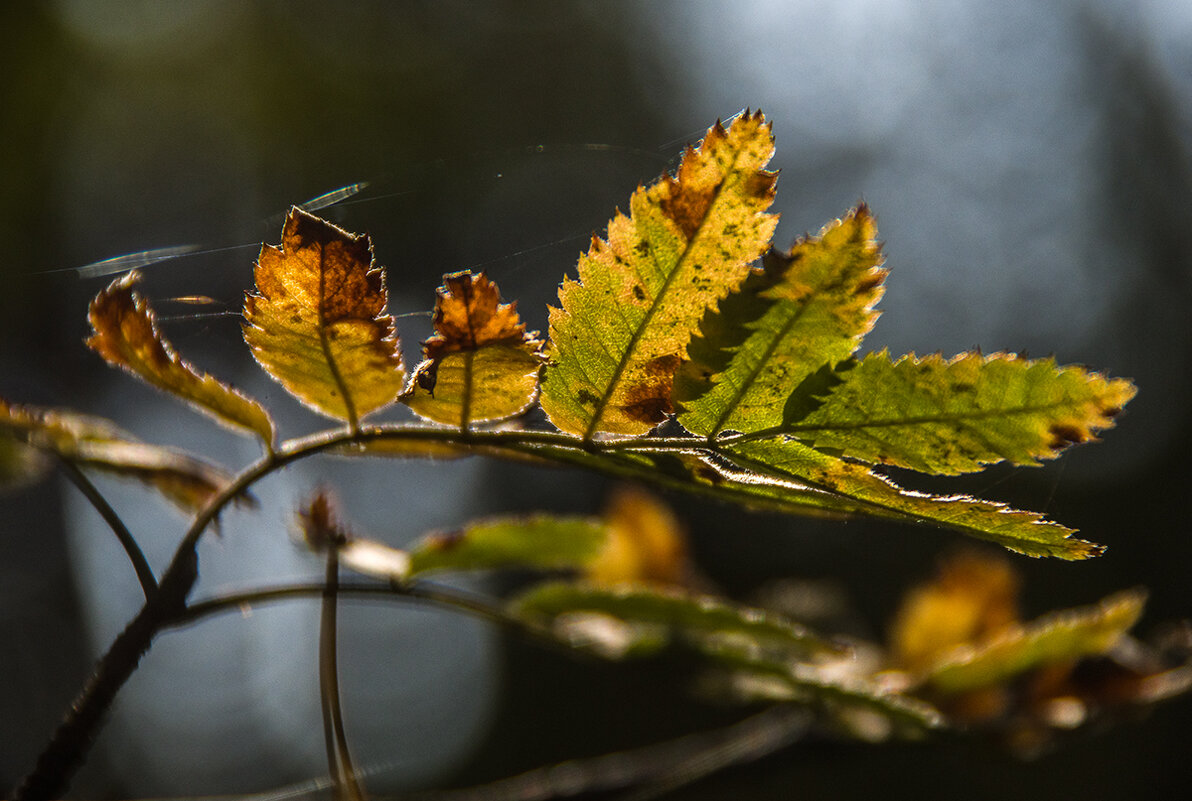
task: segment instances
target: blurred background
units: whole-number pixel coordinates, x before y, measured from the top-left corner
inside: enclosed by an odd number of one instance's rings
[[[1045,512],[1110,549],[1085,565],[1021,559],[1027,615],[1094,601],[1119,588],[1145,584],[1152,592],[1142,630],[1192,613],[1187,453],[1192,449],[1192,6],[1183,0],[951,1],[884,0],[685,2],[175,2],[54,0],[0,5],[0,397],[111,415],[140,437],[196,449],[235,467],[253,459],[253,447],[103,366],[83,345],[86,303],[109,279],[82,279],[75,268],[115,255],[192,244],[196,254],[146,267],[144,283],[170,339],[191,361],[266,400],[289,437],[322,425],[259,373],[240,338],[237,312],[261,241],[276,242],[285,208],[350,183],[369,181],[365,191],[321,213],[353,231],[370,233],[387,274],[408,363],[416,361],[441,273],[484,268],[536,329],[578,254],[638,184],[656,179],[714,120],[759,106],[775,124],[782,244],[865,201],[875,210],[891,270],[883,315],[865,348],[950,354],[975,347],[1048,355],[1136,379],[1141,392],[1106,440],[1038,470],[996,471],[930,488],[953,488]],[[553,761],[636,745],[728,721],[726,711],[685,701],[671,674],[655,666],[613,671],[568,662],[465,621],[389,606],[344,611],[345,709],[360,761],[394,789],[483,781]],[[270,791],[325,774],[315,674],[316,606],[296,604],[163,635],[124,693],[72,795],[84,798]],[[0,785],[10,786],[28,767],[97,656],[137,607],[138,587],[111,538],[66,484],[52,480],[0,497]],[[971,742],[880,746],[802,744],[682,790],[678,798],[932,798],[1161,797],[1186,783],[1187,700],[1027,763]],[[294,546],[287,528],[292,506],[322,480],[337,488],[358,530],[398,543],[486,512],[599,510],[611,486],[592,476],[483,463],[350,465],[307,463],[262,488],[263,510],[235,517],[203,547],[203,592],[320,572],[319,562]],[[781,576],[836,581],[855,607],[861,632],[880,639],[902,591],[957,545],[955,536],[903,526],[828,523],[748,514],[671,496],[703,572],[740,597]],[[157,565],[167,559],[184,521],[136,488],[103,483]],[[167,302],[191,294],[218,301],[197,309]]]

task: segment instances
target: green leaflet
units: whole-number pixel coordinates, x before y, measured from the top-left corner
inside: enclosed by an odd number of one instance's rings
[[[842,647],[820,637],[799,624],[773,613],[734,604],[712,597],[634,585],[605,587],[582,583],[553,582],[535,587],[515,600],[512,607],[517,614],[531,621],[554,621],[565,637],[578,646],[592,645],[605,654],[617,653],[604,642],[589,640],[600,637],[601,629],[588,624],[592,616],[608,617],[629,628],[609,628],[612,638],[629,646],[635,645],[635,633],[654,645],[661,645],[673,635],[702,651],[714,652],[718,642],[729,637],[739,638],[753,647],[792,656],[846,653]],[[624,653],[641,653],[642,649],[631,648]]]
[[[671,393],[675,372],[685,356],[685,348],[704,313],[748,277],[747,265],[765,252],[778,218],[765,212],[773,200],[775,175],[763,169],[774,151],[770,127],[759,112],[738,117],[726,131],[719,123],[709,130],[699,149],[688,149],[674,179],[668,176],[648,187],[639,188],[630,199],[630,216],[619,214],[608,225],[607,242],[596,238],[578,263],[579,282],[565,278],[559,293],[561,308],[551,308],[549,360],[542,387],[541,404],[555,427],[590,440],[599,434],[636,436],[647,432],[672,412]]]
[[[607,537],[605,525],[598,519],[535,515],[527,517],[500,517],[472,522],[460,531],[447,534],[433,534],[420,541],[410,551],[410,576],[435,571],[462,571],[504,568],[581,569],[595,559],[604,547]]]
[[[1034,667],[1108,652],[1141,616],[1145,602],[1145,592],[1135,590],[1115,594],[1095,605],[1052,613],[1022,626],[1014,626],[984,643],[957,648],[929,670],[923,678],[926,685],[943,694],[955,693],[999,684]]]
[[[1040,459],[1052,458],[1069,445],[1094,440],[1096,432],[1112,426],[1112,419],[1135,394],[1135,388],[1125,379],[1111,379],[1080,367],[1058,367],[1053,359],[1025,360],[1010,354],[962,354],[948,361],[938,355],[919,357],[910,354],[894,362],[885,351],[867,356],[842,376],[843,382],[832,390],[823,403],[800,421],[772,427],[769,432],[787,434],[817,448],[867,462],[879,462],[929,473],[955,474],[973,471],[1003,460],[1020,465],[1036,465]]]
[[[854,352],[879,315],[872,309],[883,293],[884,270],[873,217],[864,205],[825,227],[818,236],[800,239],[787,254],[768,253],[763,271],[750,276],[743,286],[705,316],[699,335],[688,347],[689,358],[676,377],[674,399],[682,409],[678,419],[688,430],[712,437],[725,430],[747,433],[781,426],[793,411],[786,408],[793,391],[825,366],[831,368]]]
[[[1036,557],[1050,556],[1073,560],[1099,555],[1104,547],[1073,537],[1074,530],[1047,520],[1037,513],[1014,510],[1000,503],[964,496],[933,496],[904,489],[860,465],[827,455],[794,441],[770,440],[738,443],[724,448],[741,467],[769,476],[783,476],[851,500],[865,516],[890,517],[939,526],[999,544],[1013,551]]]

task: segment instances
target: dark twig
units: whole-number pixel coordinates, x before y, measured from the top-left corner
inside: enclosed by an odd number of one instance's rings
[[[122,520],[100,492],[77,465],[63,457],[59,457],[60,466],[67,477],[87,499],[111,529],[125,551],[132,565],[147,601],[151,600],[157,594],[158,586],[156,578],[141,549],[135,539]]]

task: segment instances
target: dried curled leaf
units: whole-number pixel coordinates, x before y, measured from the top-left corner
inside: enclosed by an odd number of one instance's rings
[[[94,333],[85,343],[110,363],[124,369],[155,387],[189,402],[218,421],[256,434],[271,448],[275,433],[272,419],[260,404],[208,374],[201,374],[178,355],[157,329],[154,313],[145,300],[133,290],[140,277],[136,271],[131,271],[114,281],[96,296],[90,306],[89,317]]]
[[[158,491],[183,511],[194,512],[204,507],[230,483],[231,477],[223,470],[182,451],[140,442],[106,419],[62,410],[10,405],[0,399],[0,435],[14,439],[22,446],[57,455],[82,467],[88,467],[122,477],[135,479]]]
[[[436,334],[423,343],[425,360],[417,367],[401,399],[422,417],[466,429],[471,423],[490,422],[516,416],[527,409],[535,397],[542,363],[541,343],[533,332],[528,334],[516,311],[516,303],[502,304],[497,286],[482,273],[462,272],[444,276],[444,284],[437,293],[434,321]]]
[[[295,207],[286,218],[280,247],[263,246],[255,270],[256,293],[246,294],[244,336],[256,359],[272,377],[311,408],[325,415],[357,425],[360,418],[395,401],[402,388],[404,372],[392,317],[385,313],[387,297],[383,270],[373,265],[371,243],[366,235],[354,235]]]
[[[686,345],[704,313],[749,276],[747,266],[765,252],[778,218],[766,212],[774,197],[775,174],[764,170],[774,149],[769,125],[760,112],[739,116],[727,130],[717,122],[697,149],[688,148],[676,175],[636,191],[630,200],[630,217],[619,214],[609,223],[606,241],[596,238],[578,264],[579,282],[565,278],[559,293],[561,308],[550,309],[550,361],[543,383],[541,403],[552,423],[562,430],[591,440],[596,434],[641,435],[663,420],[672,411],[671,392],[675,372],[686,355]]]
[[[790,401],[823,367],[831,368],[852,354],[878,318],[874,307],[882,295],[885,275],[874,219],[863,205],[823,229],[818,236],[799,239],[788,253],[769,252],[762,268],[704,318],[698,335],[688,347],[689,358],[676,377],[674,397],[682,409],[678,421],[695,434],[714,436],[726,430],[748,433],[780,426],[796,411]]]
[[[843,374],[843,382],[832,390],[821,406],[796,422],[775,428],[815,447],[863,461],[884,463],[935,474],[954,474],[972,471],[1000,461],[1029,466],[1053,457],[1070,445],[1094,440],[1097,432],[1113,425],[1113,419],[1137,391],[1127,379],[1112,379],[1076,366],[1058,367],[1053,359],[1027,360],[1005,352],[986,356],[968,352],[947,360],[938,355],[917,357],[912,354],[893,361],[886,351],[869,355]]]

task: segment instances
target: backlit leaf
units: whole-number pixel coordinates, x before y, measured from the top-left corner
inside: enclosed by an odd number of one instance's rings
[[[1137,621],[1142,614],[1146,594],[1138,590],[1113,595],[1095,605],[1052,613],[1029,623],[1004,629],[989,639],[954,649],[925,672],[924,681],[936,691],[944,694],[962,692],[1000,683],[1033,668],[1049,664],[1066,662],[1108,652]]]
[[[25,406],[12,406],[0,399],[0,435],[6,434],[26,446],[57,455],[78,465],[137,480],[152,487],[184,511],[193,512],[202,508],[227,486],[231,479],[225,471],[184,452],[140,442],[108,420],[58,409],[51,410]]]
[[[727,430],[747,433],[781,426],[793,410],[786,408],[793,393],[825,366],[831,368],[854,352],[879,315],[872,309],[883,293],[884,270],[873,217],[863,206],[824,228],[818,236],[801,239],[786,253],[768,253],[763,267],[705,317],[698,336],[688,347],[689,358],[676,377],[674,397],[682,409],[678,420],[691,432],[713,436]]]
[[[647,651],[675,636],[695,648],[715,649],[717,640],[729,637],[739,637],[760,648],[774,649],[790,655],[841,654],[846,649],[820,637],[803,626],[774,613],[733,604],[721,599],[674,590],[631,585],[604,587],[585,583],[554,582],[536,586],[513,602],[515,612],[531,621],[552,622],[558,634],[578,647],[592,647],[606,655],[615,655],[612,641],[599,643],[601,618],[611,621],[604,628],[614,637],[625,636],[632,647],[638,635],[650,644]],[[642,627],[639,632],[621,631],[618,626]],[[643,653],[642,649],[631,648],[626,653]]]
[[[867,356],[845,374],[820,407],[797,422],[777,429],[813,446],[859,460],[889,464],[935,474],[954,474],[972,471],[1003,460],[1020,465],[1033,465],[1058,455],[1067,446],[1094,440],[1096,432],[1112,426],[1112,419],[1135,394],[1133,385],[1125,379],[1112,379],[1076,366],[1058,367],[1052,359],[1028,360],[1002,353],[985,356],[968,352],[949,360],[936,356],[917,357],[910,355],[893,362],[885,351]]]
[[[465,429],[472,423],[500,420],[520,414],[531,404],[537,391],[538,377],[542,365],[541,344],[534,333],[527,333],[516,311],[516,304],[502,304],[497,286],[483,274],[463,272],[445,276],[437,295],[434,320],[436,334],[423,343],[425,360],[417,367],[402,400],[418,414],[432,420]]]
[[[608,536],[606,526],[598,519],[535,515],[527,517],[502,517],[476,521],[457,532],[430,535],[415,545],[410,553],[412,575],[436,571],[459,571],[495,569],[512,567],[546,569],[583,569],[601,553]]]
[[[858,514],[874,517],[884,517],[939,526],[1002,545],[1010,550],[1036,557],[1048,556],[1072,560],[1089,558],[1103,553],[1104,547],[1073,537],[1074,530],[1047,520],[1040,514],[1011,509],[1003,504],[962,495],[934,496],[901,488],[885,477],[874,474],[864,466],[827,455],[794,441],[741,442],[725,449],[741,467],[764,476],[789,476],[793,481],[824,490],[854,504]],[[764,494],[781,496],[780,492],[763,489]]]
[[[386,313],[387,295],[383,270],[374,266],[370,241],[366,235],[354,235],[295,207],[286,218],[280,246],[263,246],[255,270],[256,292],[246,295],[244,336],[260,365],[289,391],[317,412],[356,426],[362,416],[392,403],[401,391],[404,374],[392,317]]]
[[[619,214],[609,223],[606,241],[596,238],[578,264],[578,281],[565,279],[559,293],[561,308],[550,310],[550,361],[544,378],[541,405],[559,429],[591,439],[597,434],[638,435],[646,433],[672,411],[671,392],[675,372],[686,355],[686,345],[705,312],[747,278],[749,264],[762,255],[769,242],[778,218],[765,212],[773,200],[775,174],[763,170],[774,151],[770,127],[759,112],[738,117],[726,131],[719,123],[710,129],[698,149],[688,149],[676,174],[636,191],[630,200],[630,216]]]
[[[135,270],[114,281],[92,301],[89,317],[94,333],[85,343],[112,364],[121,367],[157,388],[188,401],[220,422],[255,433],[271,448],[274,436],[274,425],[268,414],[259,404],[208,374],[201,374],[177,354],[157,329],[154,313],[145,300],[133,290],[140,276]]]

